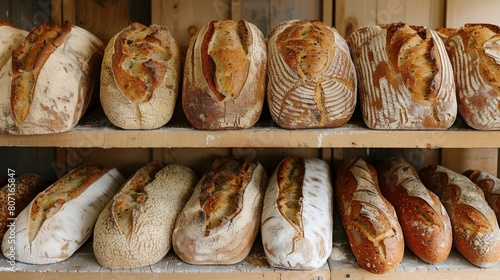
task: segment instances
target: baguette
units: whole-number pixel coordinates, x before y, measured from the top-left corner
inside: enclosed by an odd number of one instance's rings
[[[261,115],[265,98],[266,67],[267,57],[265,41],[262,32],[253,24],[242,19],[237,22],[232,20],[212,21],[201,27],[192,38],[187,52],[184,72],[182,94],[182,107],[187,118],[193,127],[200,129],[237,129],[248,128],[254,125]]]
[[[495,214],[498,222],[500,219],[500,179],[484,171],[476,170],[471,169],[464,172],[463,174],[469,178],[473,182],[483,191],[485,198],[489,206],[491,207]]]
[[[336,127],[344,125],[351,117],[354,111],[356,103],[357,83],[355,70],[346,42],[334,28],[316,20],[292,20],[281,23],[272,30],[269,36],[268,49],[268,85],[267,98],[272,118],[279,126],[290,129],[322,127]]]
[[[198,183],[191,197],[178,217],[172,237],[174,250],[179,258],[190,264],[232,264],[242,261],[248,254],[259,231],[260,219],[264,192],[267,182],[267,176],[261,164],[243,157],[235,157],[229,156],[215,160]]]
[[[419,174],[421,179],[425,186],[439,196],[450,217],[453,233],[453,245],[465,258],[473,264],[479,267],[491,267],[498,263],[500,259],[500,229],[494,212],[488,205],[481,189],[465,176],[452,171],[442,166],[436,165],[431,165],[420,170]]]
[[[179,90],[181,65],[181,56],[179,46],[166,27],[153,24],[148,27],[138,23],[132,23],[114,36],[106,46],[102,66],[100,88],[100,98],[103,110],[110,121],[116,126],[126,129],[154,129],[165,125],[172,117]]]
[[[336,184],[336,197],[344,227],[346,231],[350,246],[357,261],[362,268],[372,273],[381,274],[394,269],[402,260],[405,247],[403,233],[393,206],[382,196],[379,188],[376,170],[361,158],[356,158],[345,162],[338,168]]]
[[[93,242],[93,246],[95,257],[102,266],[114,269],[129,269],[153,264],[159,261],[167,254],[171,247],[171,236],[178,215],[191,195],[197,180],[195,172],[186,166],[175,164],[170,164],[164,167],[157,163],[149,163],[135,173],[114,197],[99,216],[95,226]]]
[[[377,170],[381,192],[388,201],[393,205],[395,209],[404,234],[405,243],[412,252],[421,259],[429,263],[435,264],[444,261],[448,256],[451,250],[452,244],[452,231],[450,219],[444,207],[437,196],[426,188],[420,180],[417,172],[413,166],[403,157],[389,159],[381,162],[377,166]]]
[[[2,240],[5,232],[6,232],[10,223],[9,219],[16,218],[19,213],[30,203],[37,194],[45,189],[49,186],[49,182],[42,176],[35,174],[24,174],[16,178],[8,178],[10,179],[6,185],[0,189],[0,240]]]
[[[47,264],[66,260],[90,237],[95,223],[100,213],[116,192],[124,181],[123,176],[115,169],[88,164],[85,164],[73,170],[36,196],[31,202],[17,217],[14,234],[4,236],[2,244],[2,251],[7,258],[13,255],[17,261],[32,264]],[[15,236],[15,246],[13,246],[9,236]]]
[[[305,159],[291,156],[286,158],[280,163],[271,177],[265,195],[261,221],[261,236],[265,254],[269,264],[276,267],[291,269],[313,269],[321,267],[328,259],[332,250],[333,220],[333,192],[328,164],[320,159]]]

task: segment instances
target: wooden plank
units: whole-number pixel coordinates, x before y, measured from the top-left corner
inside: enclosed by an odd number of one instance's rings
[[[12,21],[11,16],[11,1],[0,1],[0,21],[6,22],[10,22]]]
[[[227,148],[214,148],[208,149],[186,148],[175,148],[171,149],[163,149],[163,155],[162,162],[165,164],[172,163],[176,163],[185,165],[193,169],[197,173],[200,178],[208,168],[213,162],[217,158],[231,154],[231,149]]]
[[[448,0],[446,10],[446,26],[456,28],[460,27],[466,23],[488,23],[498,25],[500,25],[500,17],[498,17],[498,12],[500,9],[500,1],[494,0],[471,1],[467,0]]]
[[[462,173],[468,169],[477,169],[485,171],[497,177],[498,165],[498,149],[442,149],[442,165],[456,172]]]
[[[32,0],[18,0],[15,5],[11,5],[11,12],[12,24],[18,28],[26,30],[31,30],[33,27],[33,23],[32,19],[33,11]]]
[[[241,10],[241,0],[231,0],[231,19],[235,21],[239,21],[242,17]]]
[[[334,1],[332,0],[323,0],[322,3],[322,21],[326,24],[330,26],[333,26],[334,24]]]

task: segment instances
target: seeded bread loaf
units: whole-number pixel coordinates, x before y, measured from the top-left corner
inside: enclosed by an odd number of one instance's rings
[[[454,69],[458,104],[459,111],[462,118],[469,126],[479,130],[500,130],[500,27],[487,24],[466,24],[449,37],[446,44],[450,59]]]
[[[16,260],[22,262],[32,264],[47,264],[67,260],[91,235],[96,221],[100,213],[118,190],[125,179],[115,168],[101,167],[90,164],[85,164],[71,171],[35,197],[31,202],[17,217],[15,229],[15,245],[13,251],[7,235],[3,236],[2,251],[4,255],[13,252]]]
[[[464,175],[456,173],[442,166],[436,165],[431,165],[420,170],[419,174],[421,179],[425,186],[439,196],[450,217],[453,231],[453,245],[463,256],[473,264],[479,267],[491,267],[498,263],[500,259],[500,229],[494,212],[488,205],[484,197],[483,191]]]
[[[232,264],[242,261],[248,254],[259,231],[260,218],[264,193],[267,182],[267,176],[261,164],[243,157],[235,157],[230,156],[216,159],[198,183],[191,197],[178,217],[172,237],[173,247],[178,257],[189,264]]]
[[[500,219],[500,179],[484,171],[476,170],[473,169],[465,171],[464,174],[466,176],[480,188],[483,192],[486,200],[488,204],[492,209],[495,213],[498,222]]]
[[[394,207],[404,235],[405,243],[413,253],[423,260],[429,263],[438,263],[444,261],[448,256],[451,250],[452,244],[452,231],[450,219],[444,207],[437,196],[426,188],[420,180],[417,172],[413,166],[402,157],[384,160],[377,165],[377,170],[379,181],[380,190],[384,196]]]
[[[167,254],[171,247],[171,238],[177,216],[191,195],[198,178],[193,170],[185,166],[176,164],[170,164],[164,167],[157,163],[149,163],[135,173],[114,197],[99,216],[95,226],[93,244],[95,257],[102,266],[114,269],[130,269],[153,264],[159,261]]]
[[[261,236],[265,254],[269,264],[276,267],[291,269],[312,269],[321,267],[328,259],[332,250],[333,222],[333,191],[328,163],[318,159],[306,159],[295,157],[287,157],[280,163],[271,177],[265,195],[261,221]]]
[[[393,270],[402,261],[405,247],[403,233],[393,206],[384,198],[379,188],[376,170],[361,158],[355,158],[345,162],[338,168],[336,184],[336,197],[344,227],[346,231],[350,246],[357,261],[362,268],[372,273],[381,274]]]
[[[359,28],[349,36],[348,42],[357,72],[359,84],[359,95],[362,114],[367,127],[374,129],[447,129],[454,123],[457,111],[457,102],[455,94],[455,86],[452,67],[442,40],[436,32],[425,27],[412,26],[402,23],[394,23],[386,26],[370,25]]]
[[[153,129],[163,126],[171,119],[175,106],[179,89],[181,65],[181,56],[178,44],[171,35],[167,27],[152,24],[148,27],[138,23],[132,23],[117,34],[111,39],[106,48],[102,65],[100,89],[100,98],[103,109],[109,120],[116,126],[126,129]]]
[[[12,67],[6,73],[0,74],[0,96],[8,96],[10,103],[10,113],[3,113],[8,119],[0,130],[23,135],[56,133],[67,131],[75,126],[85,112],[91,100],[94,82],[98,78],[103,54],[103,43],[91,33],[66,21],[63,26],[40,24],[32,30],[18,48],[13,52],[11,64],[3,67]]]
[[[235,129],[248,128],[254,125],[261,115],[265,98],[266,67],[267,57],[265,41],[262,33],[255,25],[242,19],[237,22],[231,20],[217,21],[212,21],[201,27],[191,40],[186,56],[184,71],[182,95],[182,106],[187,119],[196,129]]]
[[[346,42],[334,28],[327,26],[320,21],[306,20],[294,20],[281,23],[270,32],[268,44],[268,86],[267,97],[270,110],[273,120],[282,127],[291,129],[321,127],[336,127],[344,125],[351,117],[355,109],[357,90],[357,83],[355,71]]]

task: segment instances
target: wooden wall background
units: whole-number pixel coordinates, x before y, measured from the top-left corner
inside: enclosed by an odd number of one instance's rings
[[[105,42],[131,22],[136,21],[146,24],[155,23],[168,26],[183,48],[187,48],[190,38],[200,26],[213,19],[236,19],[244,18],[259,26],[265,35],[277,24],[285,20],[298,18],[319,19],[337,28],[341,34],[347,35],[359,26],[366,24],[400,21],[433,27],[445,26],[458,27],[466,21],[486,20],[500,25],[500,19],[496,12],[500,7],[500,1],[492,0],[481,0],[485,5],[476,5],[476,1],[460,0],[279,0],[155,0],[148,1],[128,0],[0,0],[0,20],[13,23],[17,27],[28,30],[39,23],[47,21],[59,24],[68,20],[87,29],[95,34]],[[165,163],[177,162],[188,165],[201,174],[216,157],[229,154],[244,154],[257,158],[271,173],[282,158],[288,155],[322,158],[334,165],[343,159],[361,155],[371,160],[376,160],[395,155],[403,155],[418,167],[431,163],[440,163],[460,172],[467,168],[480,168],[497,175],[499,164],[498,149],[374,149],[358,148],[354,149],[306,148],[279,149],[271,148],[219,148],[203,149],[189,148],[161,149],[143,148],[139,149],[65,148],[18,148],[0,147],[0,166],[3,170],[14,167],[21,172],[36,172],[52,179],[62,176],[66,172],[84,162],[94,162],[117,166],[124,174],[129,175],[147,162],[153,160]]]

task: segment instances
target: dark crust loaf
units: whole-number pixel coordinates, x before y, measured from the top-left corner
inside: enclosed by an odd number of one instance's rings
[[[338,169],[336,184],[336,197],[342,219],[353,254],[362,268],[372,273],[381,274],[394,269],[402,261],[404,250],[404,239],[402,230],[393,207],[382,195],[379,189],[376,170],[362,159],[356,158],[342,164]]]
[[[377,169],[380,187],[382,193],[387,200],[393,205],[395,209],[404,234],[405,244],[421,259],[429,263],[438,263],[444,261],[449,255],[452,245],[452,233],[450,219],[442,204],[437,196],[426,188],[420,180],[417,172],[413,166],[402,157],[384,160],[377,165]]]
[[[439,196],[450,217],[453,231],[453,245],[463,256],[473,264],[479,267],[490,267],[496,264],[500,259],[500,229],[495,214],[488,205],[484,197],[483,191],[465,176],[454,172],[444,167],[437,165],[431,165],[420,170],[419,175],[425,186]]]

